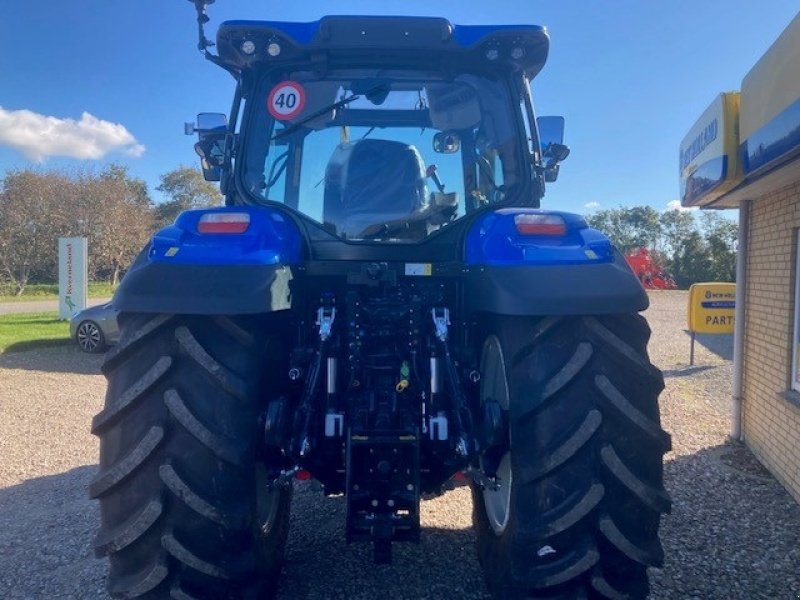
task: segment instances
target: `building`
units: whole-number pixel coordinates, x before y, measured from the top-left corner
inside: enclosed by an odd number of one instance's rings
[[[681,204],[706,208],[739,208],[740,230],[734,365],[734,407],[732,435],[741,439],[800,503],[800,236],[800,25],[799,14],[744,78],[740,92],[724,93],[717,97],[690,130],[680,147]]]

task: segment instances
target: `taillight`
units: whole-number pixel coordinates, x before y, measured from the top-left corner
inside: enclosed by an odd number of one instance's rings
[[[518,234],[526,235],[562,236],[566,234],[566,222],[561,216],[552,214],[519,213],[513,217]]]
[[[250,214],[245,212],[241,213],[237,212],[216,212],[203,214],[198,222],[197,229],[200,234],[240,234],[246,232],[250,223]]]

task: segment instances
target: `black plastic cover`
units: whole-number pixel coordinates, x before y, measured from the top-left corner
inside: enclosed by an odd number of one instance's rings
[[[582,315],[617,314],[644,311],[649,305],[649,299],[640,282],[627,265],[621,255],[616,251],[617,260],[610,263],[579,265],[560,265],[489,267],[472,267],[466,276],[465,297],[469,309],[513,316],[536,315]]]
[[[293,276],[289,267],[277,265],[199,265],[173,264],[148,261],[146,250],[141,253],[123,279],[112,300],[112,305],[116,310],[128,312],[187,314],[254,314],[283,310],[291,308],[289,284]]]

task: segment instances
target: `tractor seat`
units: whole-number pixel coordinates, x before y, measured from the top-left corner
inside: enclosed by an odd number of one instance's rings
[[[365,139],[337,145],[326,167],[323,212],[323,220],[327,228],[346,238],[356,238],[379,235],[383,229],[388,237],[409,237],[408,232],[403,236],[403,225],[413,214],[417,213],[427,205],[426,173],[422,158],[415,147],[397,141],[374,139]],[[415,224],[409,223],[409,229]]]

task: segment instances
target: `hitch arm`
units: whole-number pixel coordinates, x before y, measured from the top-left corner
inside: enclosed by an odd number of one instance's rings
[[[307,382],[302,395],[295,418],[294,431],[295,435],[291,445],[291,452],[296,458],[301,459],[307,457],[313,446],[313,441],[311,433],[311,429],[316,411],[314,405],[318,390],[327,347],[332,333],[332,328],[336,313],[336,308],[324,306],[319,308],[317,315],[317,324],[319,328],[319,345],[309,370]]]
[[[462,458],[467,458],[473,453],[475,444],[471,434],[472,430],[472,422],[471,413],[468,406],[466,396],[461,386],[457,368],[450,352],[448,342],[449,310],[445,308],[432,308],[432,315],[434,326],[435,336],[439,344],[447,375],[447,382],[453,404],[452,409],[458,436],[456,443],[456,451]]]

